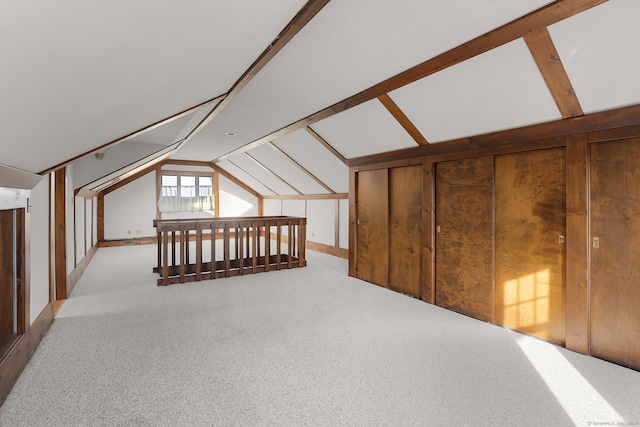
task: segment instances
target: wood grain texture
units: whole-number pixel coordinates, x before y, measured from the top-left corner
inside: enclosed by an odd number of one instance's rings
[[[389,169],[389,285],[390,289],[421,298],[421,266],[422,258],[421,254],[422,238],[422,165]]]
[[[422,166],[423,170],[423,189],[422,212],[422,277],[421,281],[422,295],[422,300],[431,304],[435,304],[435,252],[434,248],[435,236],[435,185],[434,172],[435,166],[433,162],[424,159]]]
[[[436,226],[441,229],[436,234],[436,305],[485,321],[493,322],[493,188],[493,157],[483,157],[481,158],[436,163]]]
[[[566,149],[567,173],[567,193],[566,206],[567,214],[566,255],[567,319],[566,348],[585,354],[589,354],[589,327],[588,266],[589,243],[588,238],[588,181],[589,177],[588,162],[588,147],[586,134],[568,137]]]
[[[562,62],[549,33],[545,26],[524,35],[524,39],[561,114],[563,118],[567,118],[581,116],[584,114]]]
[[[54,231],[55,251],[55,291],[56,299],[65,299],[67,296],[67,274],[66,251],[66,167],[55,171],[55,182],[54,217],[55,227]],[[104,199],[99,194],[98,201],[98,237],[104,238]]]
[[[640,104],[606,111],[565,119],[494,132],[452,140],[380,154],[349,159],[347,164],[351,167],[358,167],[366,165],[416,158],[428,157],[435,161],[451,160],[457,156],[468,153],[474,157],[518,151],[541,149],[565,145],[564,140],[565,136],[588,133],[596,138],[612,137],[617,128],[624,128],[628,131],[634,131],[640,123]],[[625,133],[625,137],[634,136]]]
[[[39,315],[35,321],[18,340],[5,357],[0,360],[0,404],[2,404],[33,354],[51,325],[53,321],[53,306],[50,302]]]
[[[356,269],[357,265],[357,258],[358,250],[357,245],[358,241],[357,236],[357,203],[356,199],[357,195],[357,179],[358,175],[355,170],[355,168],[349,168],[349,223],[348,246],[349,255],[348,253],[349,264],[348,269],[350,277],[357,277],[357,273]]]
[[[640,238],[640,137],[627,140],[595,144],[591,146],[591,237],[599,237],[600,248],[591,248],[590,294],[591,318],[591,354],[635,369],[640,369]]]
[[[14,333],[13,322],[15,311],[13,305],[13,281],[14,271],[13,264],[14,256],[13,233],[13,223],[14,209],[0,210],[0,310],[0,335],[10,335]]]
[[[360,279],[385,287],[388,286],[389,237],[388,228],[389,224],[388,205],[388,169],[379,169],[381,170],[368,171],[357,173],[357,242],[356,265],[356,277]]]
[[[565,344],[566,326],[565,245],[559,243],[559,235],[565,236],[566,188],[565,148],[550,149],[496,156],[495,161],[495,252],[495,307],[496,323],[561,344]]]
[[[387,110],[396,120],[411,136],[418,145],[428,145],[428,141],[399,107],[391,98],[388,94],[383,94],[377,97],[377,98]]]

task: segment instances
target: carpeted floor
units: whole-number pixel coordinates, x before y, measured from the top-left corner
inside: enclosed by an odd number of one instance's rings
[[[167,287],[155,287],[156,276],[150,272],[155,260],[155,246],[100,248],[0,411],[0,426],[27,426],[353,426],[510,426],[631,425],[640,422],[640,372],[578,354],[545,342],[484,323],[348,277],[346,261],[309,251],[307,268]]]

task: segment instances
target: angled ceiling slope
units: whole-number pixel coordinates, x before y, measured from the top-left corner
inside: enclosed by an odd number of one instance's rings
[[[0,94],[0,124],[3,162],[26,171],[39,172],[212,98],[227,91],[306,2],[302,0],[272,0],[268,2],[253,2],[246,0],[227,2],[200,0],[158,2],[150,0],[130,1],[122,0],[94,3],[63,0],[54,3],[46,1],[18,2],[3,2],[0,8]],[[38,151],[39,156],[24,155]]]

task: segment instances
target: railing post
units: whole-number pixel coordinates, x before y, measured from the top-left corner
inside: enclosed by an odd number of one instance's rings
[[[252,273],[256,273],[257,269],[258,246],[258,231],[257,224],[254,220],[252,223]]]
[[[176,231],[174,230],[172,230],[172,263],[171,265],[175,267],[176,265]]]
[[[299,232],[299,254],[298,256],[299,260],[299,266],[302,267],[306,266],[306,219],[300,219]]]
[[[168,285],[169,266],[168,259],[168,231],[163,227],[163,252],[162,275],[162,283],[164,287]]]
[[[225,222],[224,227],[224,257],[225,273],[225,277],[230,277],[230,235],[229,224]]]
[[[292,248],[295,243],[295,239],[292,222],[290,219],[287,221],[288,225],[288,267],[286,267],[290,269],[292,268],[292,264],[293,252]]]
[[[216,279],[216,273],[217,268],[216,261],[216,227],[214,223],[212,223],[208,226],[210,227],[211,239],[210,243],[211,251],[211,279]]]
[[[180,225],[180,263],[179,267],[180,283],[184,283],[185,271],[185,247],[184,243],[185,227],[184,225]]]
[[[162,265],[162,234],[160,230],[160,227],[157,227],[157,270],[160,274],[161,271]]]
[[[276,230],[277,234],[276,239],[277,250],[276,257],[276,265],[277,263],[276,269],[279,270],[281,269],[281,265],[282,259],[281,255],[282,233],[282,224],[280,221],[276,221]]]
[[[202,281],[202,245],[203,241],[202,240],[202,224],[196,224],[196,274],[195,281]]]
[[[271,255],[270,248],[270,226],[268,221],[264,221],[265,247],[265,272],[269,272],[270,268],[270,253]]]
[[[237,257],[239,261],[239,275],[243,275],[244,271],[244,250],[243,241],[244,243],[243,234],[244,226],[240,222],[239,225],[236,229],[236,233],[237,251],[239,253],[239,257]]]

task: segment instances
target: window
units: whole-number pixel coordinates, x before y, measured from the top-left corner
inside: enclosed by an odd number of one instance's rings
[[[160,212],[191,212],[214,211],[213,188],[213,176],[209,174],[193,173],[183,172],[185,173],[176,172],[169,174],[164,172],[161,176],[160,191],[158,205]]]

